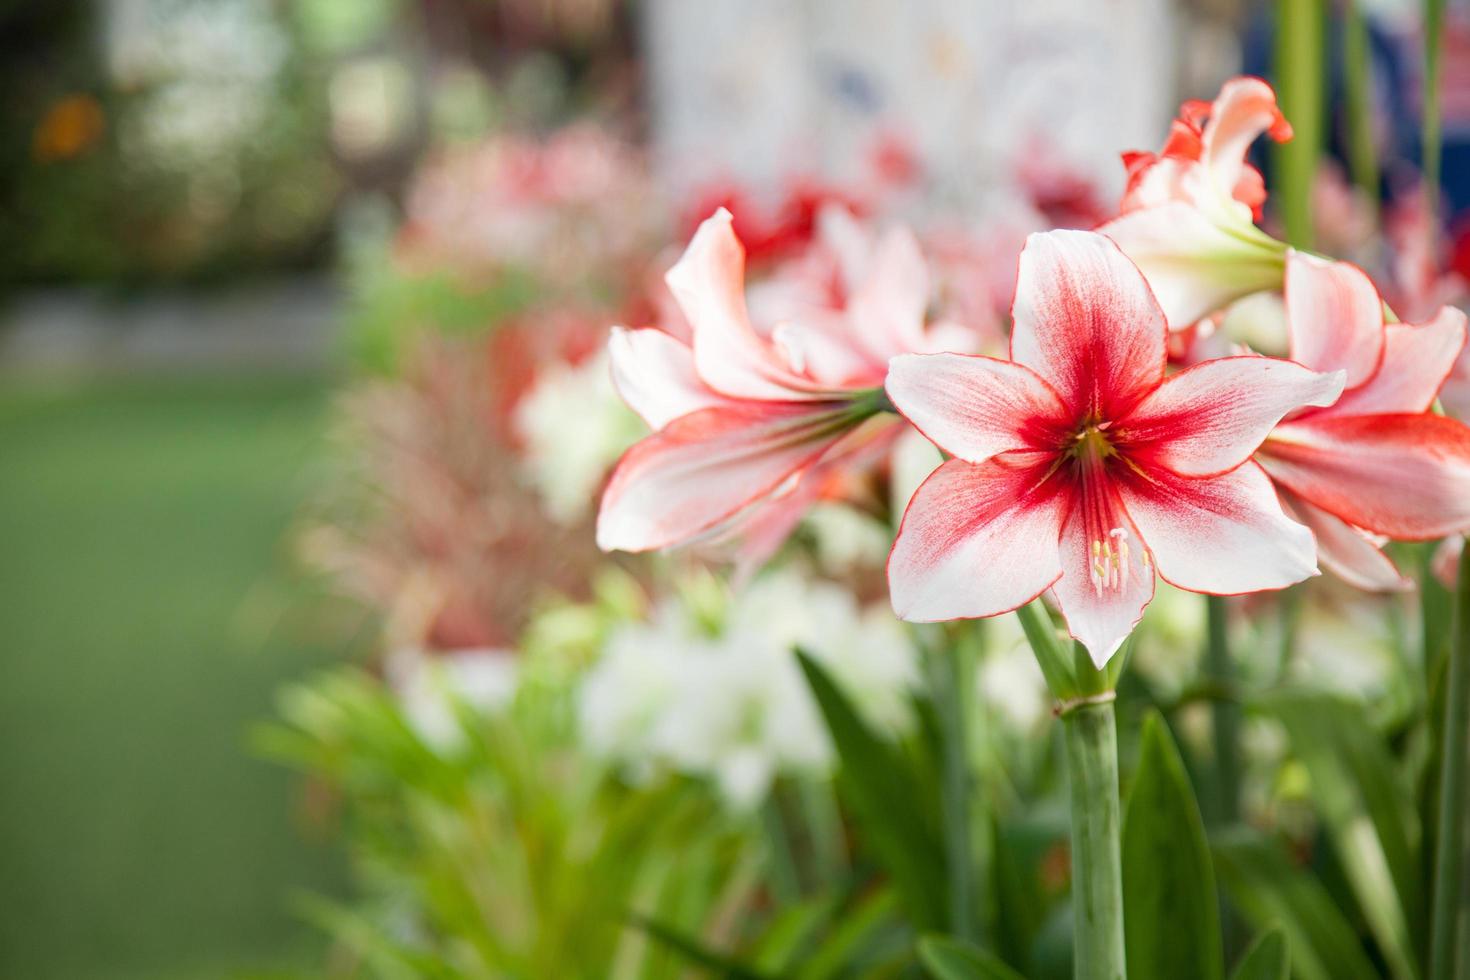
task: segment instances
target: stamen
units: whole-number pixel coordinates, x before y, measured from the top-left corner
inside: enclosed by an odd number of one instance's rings
[[[1117,538],[1118,563],[1121,575],[1121,589],[1127,589],[1129,576],[1129,556],[1128,535],[1126,529],[1119,527],[1115,527],[1110,532],[1110,537]]]
[[[1096,595],[1100,598],[1105,590],[1125,590],[1129,587],[1131,569],[1130,564],[1131,550],[1128,541],[1129,534],[1125,528],[1116,527],[1109,530],[1107,539],[1092,539],[1091,544],[1091,554],[1089,577]],[[1146,549],[1142,554],[1145,568],[1151,569],[1151,558]]]

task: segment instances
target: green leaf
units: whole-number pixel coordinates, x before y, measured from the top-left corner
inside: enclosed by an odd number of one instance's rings
[[[1125,812],[1122,834],[1123,884],[1128,974],[1134,980],[1167,980],[1184,977],[1212,980],[1223,975],[1222,945],[1214,873],[1201,814],[1182,760],[1162,718],[1154,711],[1143,722],[1139,764]]]
[[[1291,862],[1281,845],[1245,828],[1235,828],[1212,838],[1215,867],[1223,884],[1241,913],[1259,928],[1277,925],[1284,932],[1292,952],[1292,969],[1297,980],[1379,980],[1379,972],[1367,958],[1357,934],[1315,875]]]
[[[1416,939],[1409,924],[1422,929],[1424,915],[1422,877],[1418,851],[1419,835],[1411,788],[1382,739],[1363,720],[1361,708],[1335,697],[1313,692],[1275,692],[1259,703],[1286,726],[1293,750],[1310,774],[1313,800],[1325,824],[1356,899],[1395,977],[1407,980],[1416,976]]]
[[[867,895],[855,906],[845,910],[838,924],[824,940],[805,958],[794,975],[799,980],[828,980],[833,977],[850,975],[854,965],[884,930],[892,926],[897,903],[892,889],[882,888]]]
[[[1048,854],[1059,853],[1065,857],[1067,827],[1065,815],[1056,815],[1048,822],[1044,815],[1032,813],[1022,819],[1001,823],[997,815],[991,813],[989,882],[995,919],[991,932],[993,944],[1000,955],[1011,964],[1023,965],[1052,904],[1043,892],[1043,864]]]
[[[728,956],[709,949],[694,939],[677,930],[653,920],[635,915],[630,921],[660,942],[679,953],[692,963],[728,980],[768,980],[764,975]]]
[[[831,919],[838,904],[837,899],[831,896],[822,896],[785,908],[767,927],[755,949],[752,958],[757,968],[763,971],[780,972],[796,961],[798,954]]]
[[[1434,837],[1435,841],[1429,965],[1432,980],[1447,980],[1456,974],[1456,963],[1465,968],[1470,957],[1470,918],[1463,913],[1470,894],[1470,866],[1464,850],[1468,771],[1470,767],[1470,750],[1466,741],[1466,731],[1470,726],[1470,547],[1461,556],[1456,590],[1453,641],[1446,670],[1441,742],[1438,753],[1439,771]]]
[[[890,876],[911,922],[919,929],[942,927],[948,910],[944,851],[933,822],[925,821],[925,795],[914,772],[908,768],[894,746],[872,730],[822,667],[800,650],[797,657],[825,721],[840,760],[839,786],[851,807],[861,835]]]
[[[1258,936],[1242,957],[1231,975],[1230,980],[1288,980],[1290,971],[1290,960],[1285,935],[1280,928],[1272,928]]]
[[[971,944],[943,936],[926,935],[918,943],[919,958],[932,980],[1024,980],[1022,976],[993,955]]]

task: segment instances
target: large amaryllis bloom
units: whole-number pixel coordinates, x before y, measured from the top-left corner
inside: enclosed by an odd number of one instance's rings
[[[1228,81],[1212,104],[1195,101],[1185,103],[1160,154],[1132,153],[1123,155],[1129,178],[1118,216],[1097,229],[1114,240],[1142,270],[1174,330],[1185,329],[1212,312],[1245,295],[1281,286],[1285,247],[1254,225],[1267,194],[1260,173],[1245,161],[1251,143],[1264,132],[1280,142],[1291,138],[1291,129],[1278,107],[1273,90],[1262,79],[1240,77]]]
[[[889,560],[889,584],[896,612],[912,622],[991,616],[1022,606],[1050,588],[1070,628],[1101,667],[1139,620],[1155,589],[1155,571],[1174,586],[1197,592],[1232,594],[1284,587],[1317,573],[1312,533],[1284,515],[1270,481],[1250,457],[1280,418],[1303,405],[1329,405],[1342,391],[1342,374],[1321,374],[1289,361],[1252,356],[1211,360],[1165,378],[1167,323],[1139,270],[1106,238],[1090,232],[1055,231],[1031,236],[1020,256],[1010,360],[948,354],[898,357],[891,366],[886,388],[897,409],[951,456],[912,497]]]
[[[1315,531],[1322,563],[1349,583],[1369,589],[1394,589],[1409,585],[1380,550],[1377,536],[1418,541],[1470,529],[1470,427],[1429,411],[1466,341],[1466,316],[1450,306],[1423,324],[1385,323],[1383,302],[1367,275],[1354,266],[1293,252],[1288,258],[1285,291],[1291,358],[1311,368],[1346,373],[1346,392],[1332,405],[1296,413],[1274,429],[1256,457],[1277,485],[1288,511]]]
[[[923,259],[911,234],[895,231],[879,241],[860,282],[850,285],[841,316],[812,316],[780,323],[765,333],[752,324],[746,308],[743,247],[733,231],[731,215],[723,209],[701,224],[685,254],[665,278],[690,327],[690,345],[657,329],[615,330],[611,343],[613,378],[625,401],[657,431],[631,448],[617,464],[602,499],[596,535],[603,550],[645,551],[748,532],[767,550],[788,532],[802,508],[794,504],[815,499],[843,465],[868,461],[886,403],[881,388],[891,355],[932,349],[937,340],[924,325],[930,287]],[[889,438],[902,427],[898,419],[888,415]]]

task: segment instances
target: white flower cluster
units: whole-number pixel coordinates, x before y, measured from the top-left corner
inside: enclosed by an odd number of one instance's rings
[[[745,810],[762,802],[778,774],[826,775],[832,765],[832,746],[793,651],[799,646],[821,661],[872,725],[893,733],[910,724],[909,696],[918,679],[917,654],[904,630],[886,609],[861,610],[849,592],[829,583],[811,582],[790,571],[764,576],[732,600],[722,624],[706,625],[676,601],[661,606],[651,623],[630,625],[616,632],[582,686],[579,709],[581,735],[591,750],[621,760],[635,777],[669,769],[714,780],[731,805]]]
[[[572,525],[586,517],[603,477],[619,455],[646,432],[646,428],[624,404],[613,387],[606,348],[579,364],[559,364],[546,368],[531,391],[517,404],[515,421],[517,430],[525,445],[523,468],[527,479],[541,496],[548,513],[558,523]]]
[[[414,648],[396,651],[387,661],[387,675],[405,719],[424,744],[441,753],[454,753],[465,747],[467,736],[461,717],[464,712],[489,716],[503,709],[514,697],[518,682],[518,663],[514,653],[502,650],[461,650],[432,656]]]

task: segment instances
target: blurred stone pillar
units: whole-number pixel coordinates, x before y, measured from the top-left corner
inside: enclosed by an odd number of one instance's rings
[[[1097,179],[1108,192],[1121,186],[1118,151],[1158,145],[1176,103],[1172,0],[904,0],[644,0],[642,25],[657,162],[665,181],[682,190],[728,176],[768,189],[790,173],[815,171],[841,178],[857,177],[878,134],[886,130],[910,140],[938,180],[943,197],[968,201],[1007,181],[1019,157],[1032,148]]]

